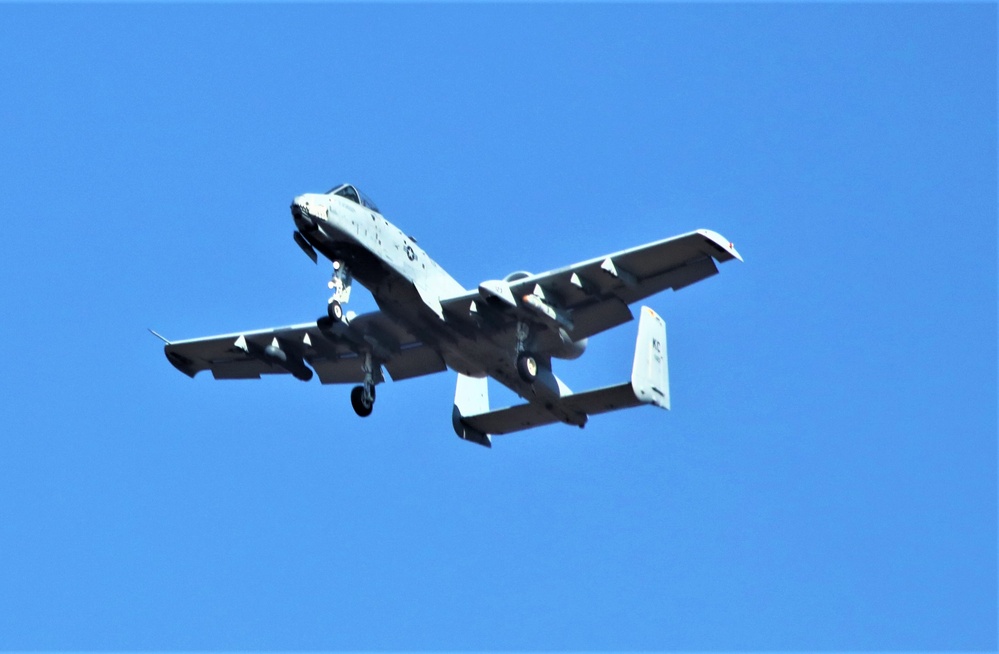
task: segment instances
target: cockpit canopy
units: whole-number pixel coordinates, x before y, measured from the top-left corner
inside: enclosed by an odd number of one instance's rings
[[[327,191],[326,195],[337,195],[348,199],[373,211],[380,213],[380,211],[373,201],[358,190],[357,188],[350,184],[343,184]]]

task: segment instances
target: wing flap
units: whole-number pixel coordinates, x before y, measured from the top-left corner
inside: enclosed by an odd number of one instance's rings
[[[353,383],[358,384],[364,381],[363,359],[354,353],[347,353],[342,356],[331,358],[316,359],[310,362],[313,369],[319,377],[321,384]]]
[[[571,333],[572,340],[580,340],[627,322],[633,319],[633,315],[627,304],[617,297],[611,296],[605,300],[580,307],[574,310],[572,316],[574,327]]]
[[[640,284],[632,288],[626,287],[619,289],[616,295],[629,304],[640,300],[650,295],[669,289],[676,291],[719,273],[714,259],[708,256],[697,259],[693,259],[681,265],[656,275],[645,278]]]
[[[393,380],[398,381],[424,375],[445,371],[447,367],[442,357],[435,350],[422,344],[415,344],[401,349],[384,364]]]
[[[250,359],[245,360],[231,361],[224,362],[224,365],[217,364],[212,369],[212,374],[214,378],[218,380],[229,379],[259,379],[262,374],[275,374],[286,373],[287,371],[280,369],[275,369],[271,366],[262,362]]]

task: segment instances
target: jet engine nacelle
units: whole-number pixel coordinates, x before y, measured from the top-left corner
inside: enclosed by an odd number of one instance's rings
[[[516,271],[507,275],[503,280],[508,283],[529,277],[533,274],[527,271]]]

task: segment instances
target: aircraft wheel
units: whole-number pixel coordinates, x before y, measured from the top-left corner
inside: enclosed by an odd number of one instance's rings
[[[538,372],[538,365],[534,356],[530,354],[524,353],[518,356],[517,363],[517,370],[522,379],[526,382],[532,383],[536,380]]]
[[[331,319],[338,322],[342,320],[343,316],[343,309],[340,303],[336,300],[331,300],[328,305],[328,314]]]
[[[372,387],[371,400],[365,402],[364,393],[364,386],[355,386],[351,392],[351,404],[356,414],[361,417],[367,417],[372,413],[374,400],[374,390]]]

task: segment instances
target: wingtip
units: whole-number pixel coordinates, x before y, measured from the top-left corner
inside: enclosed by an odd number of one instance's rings
[[[697,232],[710,241],[717,250],[724,253],[737,260],[744,262],[742,255],[736,249],[733,243],[724,238],[721,234],[712,230],[705,229],[701,229]]]

